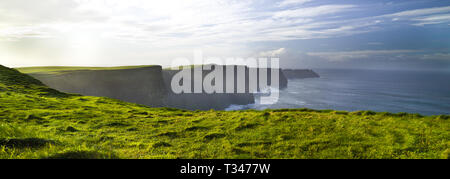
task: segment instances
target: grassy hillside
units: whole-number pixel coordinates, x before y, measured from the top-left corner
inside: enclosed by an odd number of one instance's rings
[[[339,111],[301,109],[256,111],[252,110],[231,112],[217,111],[189,111],[165,108],[153,108],[106,98],[65,94],[48,88],[38,81],[15,70],[0,66],[0,158],[450,158],[450,127],[449,116],[424,116],[402,113],[396,114],[365,111],[351,113]]]

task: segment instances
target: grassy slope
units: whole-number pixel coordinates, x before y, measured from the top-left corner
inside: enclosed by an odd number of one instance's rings
[[[129,66],[109,67],[82,67],[72,66],[74,67],[66,66],[52,66],[34,67],[30,67],[16,68],[19,72],[28,74],[32,73],[49,74],[54,74],[63,73],[67,71],[91,70],[112,70],[131,69],[148,67],[152,67],[152,65],[143,65],[141,66]]]
[[[153,108],[106,98],[81,96],[61,93],[44,86],[38,81],[17,71],[0,66],[0,158],[449,158],[450,128],[449,116],[424,116],[402,113],[398,114],[366,112],[315,111],[307,109],[253,111],[253,110],[229,112],[217,111],[188,111],[164,108]]]

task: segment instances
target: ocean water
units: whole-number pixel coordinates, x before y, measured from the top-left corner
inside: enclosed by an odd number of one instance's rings
[[[303,108],[320,109],[327,109],[351,111],[368,110],[383,112],[391,112],[396,113],[400,112],[417,113],[424,115],[431,115],[450,114],[450,72],[416,71],[395,71],[373,70],[359,70],[324,69],[320,70],[315,70],[322,78],[317,78],[290,80],[287,89],[281,90],[278,100],[275,104],[263,105],[258,102],[256,104],[235,106],[231,106],[226,110],[255,109]]]

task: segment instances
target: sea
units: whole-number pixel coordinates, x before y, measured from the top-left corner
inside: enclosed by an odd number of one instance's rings
[[[450,114],[450,72],[444,71],[409,71],[375,70],[335,69],[314,69],[322,77],[318,78],[297,79],[289,80],[287,88],[279,91],[279,97],[272,98],[273,104],[261,104],[259,98],[262,94],[256,95],[256,103],[248,105],[233,105],[225,110],[259,109],[257,110],[270,109],[293,108],[328,109],[346,111],[353,111],[368,110],[380,112],[386,112],[397,113],[401,112],[414,113],[425,115],[435,115]]]

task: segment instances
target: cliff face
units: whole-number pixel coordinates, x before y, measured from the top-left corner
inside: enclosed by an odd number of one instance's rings
[[[74,93],[91,96],[97,96],[108,97],[130,102],[156,107],[163,106],[165,97],[167,93],[162,80],[162,68],[159,66],[155,66],[151,67],[147,67],[131,69],[115,70],[87,70],[69,71],[56,74],[29,74],[38,79],[48,86],[63,92]]]
[[[251,93],[255,91],[250,91],[250,84],[253,83],[258,87],[258,92],[260,85],[265,86],[265,85],[275,87],[275,82],[273,82],[271,77],[272,71],[270,68],[266,69],[254,68],[249,68],[245,66],[229,65],[231,66],[213,65],[204,65],[203,67],[201,66],[192,68],[190,77],[194,79],[194,75],[196,69],[202,70],[201,75],[203,80],[209,74],[217,68],[223,68],[223,84],[224,92],[227,87],[227,78],[233,78],[232,81],[234,81],[233,88],[235,89],[234,92],[236,93],[238,92],[236,88],[238,85],[242,85],[242,82],[245,86],[245,93]],[[174,75],[182,70],[163,70],[163,75],[167,90],[171,88],[170,84],[172,79]],[[279,70],[278,83],[278,88],[282,89],[287,88],[288,80],[284,74],[282,70]],[[191,81],[191,91],[194,91],[194,85],[200,85],[201,87],[203,81],[194,81],[189,78],[188,81]],[[260,73],[267,74],[266,81],[260,81]],[[232,73],[228,72],[227,69],[232,69]],[[251,74],[252,72],[255,76],[251,79]]]
[[[320,77],[317,73],[312,70],[308,69],[286,69],[282,70],[284,74],[287,78],[288,79],[296,79],[313,78],[318,78]]]
[[[274,82],[272,82],[272,77],[271,79],[272,71],[269,67],[266,71],[266,68],[262,73],[267,73],[267,81],[260,81],[260,77],[259,72],[264,69],[256,68],[249,68],[246,73],[246,78],[248,82],[249,80],[249,70],[255,70],[257,73],[257,81],[258,87],[260,83],[264,83],[264,85],[267,84],[267,85],[272,87],[274,86]],[[280,69],[279,71],[278,86],[279,89],[283,89],[287,88],[288,84],[288,80],[283,71],[283,70]],[[260,90],[259,87],[258,90]],[[241,78],[240,76],[239,78]]]
[[[222,110],[228,107],[233,104],[238,105],[242,105],[251,104],[255,102],[253,94],[248,92],[242,93],[237,93],[237,90],[233,93],[214,93],[209,94],[204,90],[202,90],[202,93],[194,93],[194,86],[203,86],[203,79],[213,70],[205,70],[201,71],[202,80],[198,81],[193,80],[194,78],[194,72],[195,68],[191,69],[190,79],[188,76],[185,80],[191,82],[190,87],[191,85],[191,93],[185,93],[177,94],[172,91],[171,83],[173,78],[181,70],[163,70],[163,76],[165,85],[169,92],[167,99],[167,103],[176,108],[189,109],[193,110],[195,109],[206,110],[211,109]],[[223,87],[226,88],[226,74],[225,69],[223,73],[224,77],[224,82]],[[235,85],[237,81],[235,79],[234,83]],[[203,68],[201,67],[195,67],[198,68]]]
[[[257,88],[259,85],[259,73],[261,69],[251,68],[243,66],[232,66],[210,65],[206,65],[202,66],[191,68],[191,73],[186,80],[191,82],[191,93],[185,93],[177,94],[172,91],[171,83],[173,78],[180,70],[163,70],[163,76],[166,88],[169,92],[166,103],[178,108],[189,109],[198,109],[205,110],[213,108],[214,109],[224,109],[228,107],[232,104],[239,105],[251,104],[255,102],[253,91],[250,90],[250,81],[252,80],[256,82]],[[203,81],[215,68],[223,68],[223,93],[216,93],[208,94],[204,89],[202,93],[194,93],[194,86],[203,86]],[[282,89],[287,87],[287,79],[280,69],[279,78],[279,88]],[[201,71],[201,76],[203,80],[198,81],[190,80],[194,78],[196,68],[200,70],[204,67],[211,70],[205,70]],[[232,93],[225,93],[227,88],[227,78],[233,78],[234,83],[232,87],[233,91]],[[265,84],[272,87],[273,83],[270,77],[271,73],[271,69],[267,69],[267,80]],[[240,84],[244,84],[241,86],[245,87],[245,91],[238,91],[236,87]],[[253,69],[256,74],[256,79],[250,79],[250,74]],[[226,69],[228,67],[233,68],[233,73],[229,75]],[[262,80],[261,83],[265,83]]]

